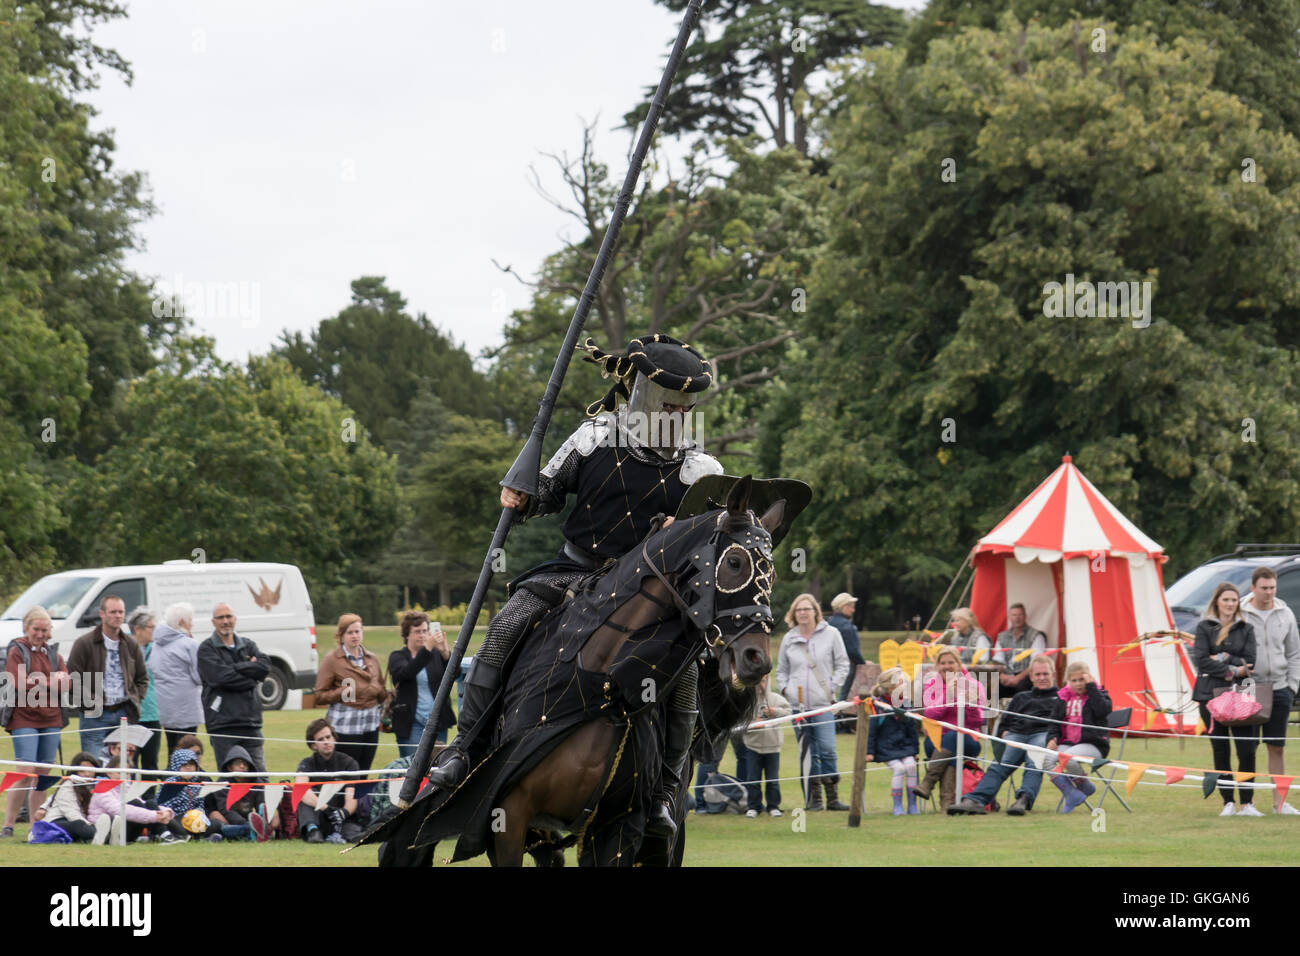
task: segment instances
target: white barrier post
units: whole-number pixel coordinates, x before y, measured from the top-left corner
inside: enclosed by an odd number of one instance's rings
[[[115,845],[126,846],[126,813],[125,815],[127,779],[126,773],[127,763],[128,720],[125,716],[120,719],[119,732],[120,736],[119,749],[119,764],[122,770],[121,780],[119,784],[119,795],[121,799],[121,806],[116,822]]]
[[[960,802],[963,798],[964,737],[966,688],[965,675],[959,672],[957,676],[957,725],[955,766],[956,772],[956,785],[955,802]]]

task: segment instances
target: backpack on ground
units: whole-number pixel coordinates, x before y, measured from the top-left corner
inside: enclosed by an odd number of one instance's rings
[[[706,812],[711,814],[728,813],[743,813],[747,796],[744,787],[733,777],[715,771],[709,774],[705,782],[703,793]]]

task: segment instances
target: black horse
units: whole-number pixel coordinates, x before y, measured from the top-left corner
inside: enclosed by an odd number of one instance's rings
[[[771,532],[780,526],[785,502],[777,501],[758,519],[749,509],[751,481],[748,476],[734,483],[725,507],[678,519],[650,536],[606,571],[571,589],[567,601],[546,616],[518,646],[502,696],[491,752],[453,792],[426,789],[406,811],[367,834],[361,843],[381,841],[380,865],[420,865],[430,863],[437,843],[459,834],[453,862],[486,852],[494,865],[520,865],[526,851],[546,865],[556,862],[556,843],[548,834],[570,832],[581,865],[634,865],[641,855],[644,832],[663,758],[662,706],[687,668],[697,668],[701,652],[716,660],[716,685],[730,689],[717,708],[743,714],[754,688],[771,667],[768,651],[772,616],[769,602],[774,573]],[[680,861],[680,851],[655,849],[655,862]],[[684,792],[675,810],[684,815]]]

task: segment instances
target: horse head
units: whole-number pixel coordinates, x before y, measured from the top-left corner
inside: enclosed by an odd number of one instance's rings
[[[756,518],[748,506],[752,483],[749,475],[733,484],[725,508],[707,513],[699,538],[690,549],[689,561],[679,579],[688,619],[703,635],[708,654],[717,661],[718,677],[736,689],[756,686],[771,669],[769,646],[773,617],[769,601],[774,579],[771,532],[780,524],[785,502],[775,502],[761,518]]]

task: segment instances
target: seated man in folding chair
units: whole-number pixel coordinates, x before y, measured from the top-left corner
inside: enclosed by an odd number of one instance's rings
[[[1055,749],[1065,716],[1065,703],[1058,694],[1055,685],[1055,666],[1050,657],[1038,654],[1030,664],[1031,687],[1015,695],[1007,706],[1001,722],[1002,734],[1007,744],[1001,758],[989,766],[980,783],[974,790],[948,809],[949,815],[984,814],[986,805],[992,802],[1002,784],[1022,761],[1026,767],[1015,800],[1007,810],[1008,815],[1021,816],[1030,811],[1041,785],[1040,755],[1013,745],[1020,743],[1039,748]]]

